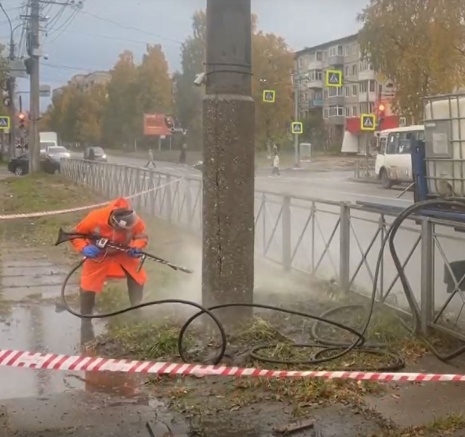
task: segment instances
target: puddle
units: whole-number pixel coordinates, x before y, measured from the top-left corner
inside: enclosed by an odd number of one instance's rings
[[[9,316],[0,323],[0,348],[40,352],[49,352],[74,355],[81,354],[81,320],[67,313],[56,313],[53,305],[34,304],[13,307]],[[69,390],[85,389],[85,383],[74,376],[76,375],[85,376],[83,371],[69,376],[65,372],[57,371],[39,371],[31,369],[23,369],[0,367],[0,399],[34,396],[44,396]],[[98,323],[94,322],[95,334],[100,334],[104,328],[104,322]]]

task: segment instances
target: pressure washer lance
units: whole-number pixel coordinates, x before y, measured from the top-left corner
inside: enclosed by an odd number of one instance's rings
[[[131,248],[127,245],[123,245],[102,237],[96,234],[89,234],[74,232],[67,232],[60,228],[57,240],[54,246],[57,246],[63,243],[77,239],[86,239],[92,241],[98,248],[103,250],[108,249],[112,249],[124,252],[128,252]],[[140,251],[140,262],[137,271],[140,272],[147,258],[158,263],[165,265],[176,271],[180,271],[184,273],[192,274],[193,270],[172,263],[164,259],[144,251]],[[56,303],[56,312],[62,312],[66,310],[65,306],[61,303]],[[82,261],[86,260],[85,256]]]

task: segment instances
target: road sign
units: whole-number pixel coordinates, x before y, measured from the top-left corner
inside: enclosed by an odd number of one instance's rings
[[[274,90],[264,90],[263,93],[263,102],[271,103],[275,103],[276,93],[276,91]]]
[[[8,116],[0,116],[0,130],[5,130],[10,128],[10,117]]]
[[[8,74],[10,77],[19,78],[27,78],[28,76],[27,72],[26,67],[23,60],[9,60],[8,69]]]
[[[51,89],[50,85],[40,85],[40,89],[39,91],[40,97],[50,97],[51,93]]]
[[[373,114],[361,114],[361,130],[364,131],[375,131],[376,129],[376,116]]]
[[[302,134],[303,132],[303,126],[302,122],[292,122],[291,128],[292,130],[292,134]]]
[[[326,70],[325,79],[325,83],[326,87],[342,87],[342,71],[338,70]]]

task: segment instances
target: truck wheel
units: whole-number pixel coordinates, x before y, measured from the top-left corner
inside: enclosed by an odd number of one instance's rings
[[[381,180],[381,184],[384,189],[389,189],[391,188],[393,184],[391,180],[389,180],[388,174],[386,170],[384,169],[382,169],[380,175]]]

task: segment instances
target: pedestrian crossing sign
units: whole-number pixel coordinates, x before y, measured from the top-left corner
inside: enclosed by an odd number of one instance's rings
[[[376,129],[376,118],[375,114],[362,114],[361,117],[361,130],[364,131],[375,131]]]
[[[292,134],[302,134],[303,132],[303,126],[302,122],[293,122],[291,126],[292,132]]]
[[[0,130],[5,130],[10,128],[10,117],[8,116],[0,116]]]
[[[326,87],[342,87],[342,71],[338,70],[326,70],[325,77],[325,83]]]
[[[263,102],[271,103],[275,103],[276,93],[276,91],[274,90],[264,90],[263,93]]]

